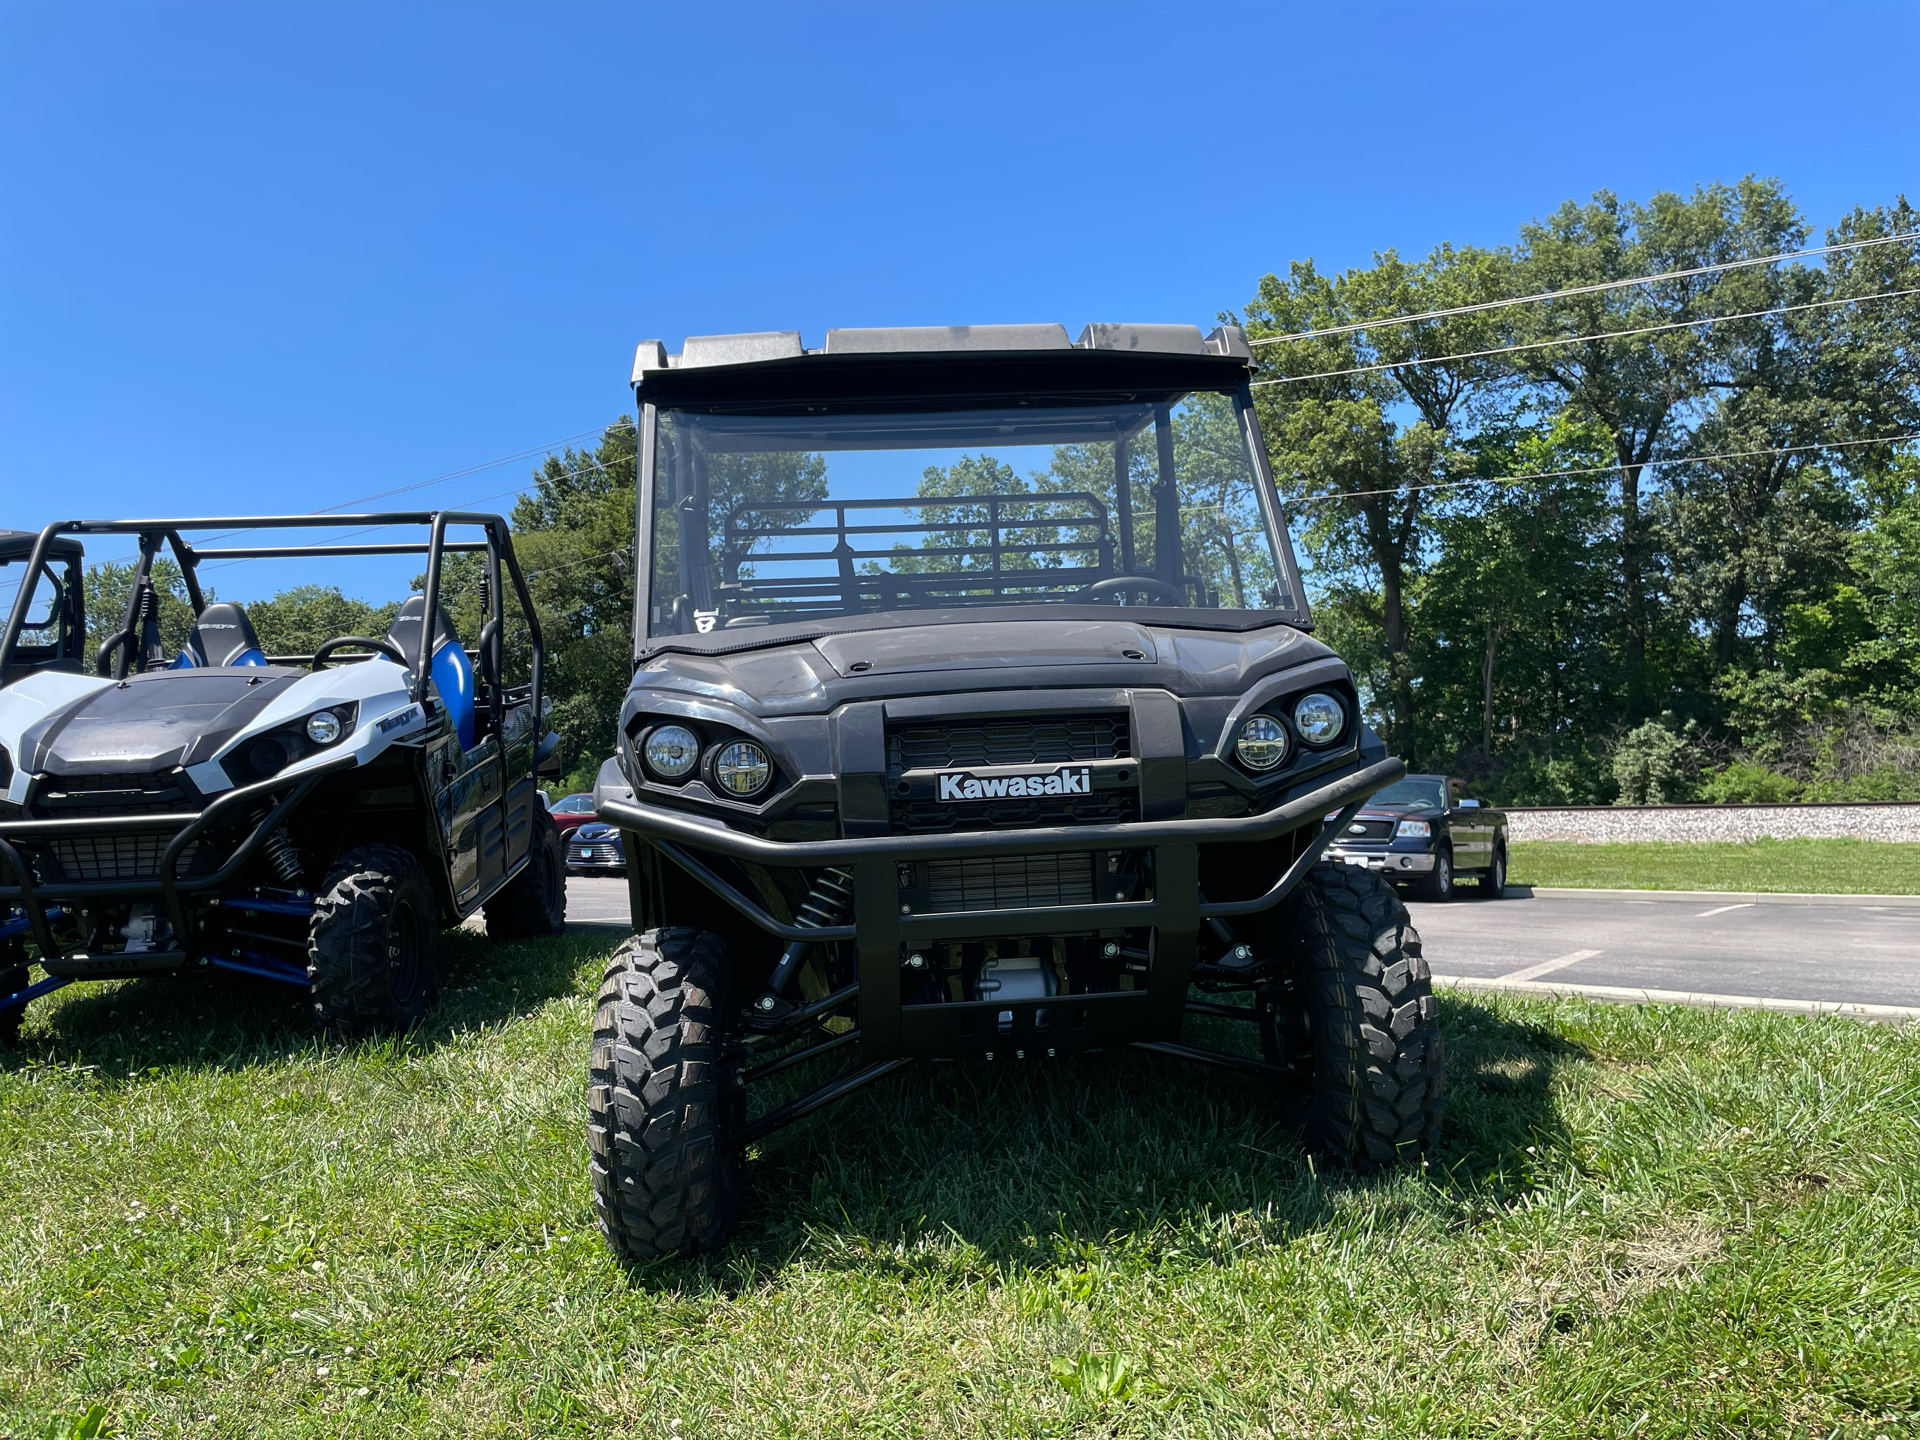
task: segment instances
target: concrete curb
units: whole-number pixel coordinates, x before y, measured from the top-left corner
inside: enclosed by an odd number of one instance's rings
[[[1875,906],[1920,908],[1920,895],[1843,894],[1776,892],[1720,892],[1664,890],[1543,887],[1509,885],[1510,894],[1542,899],[1569,899],[1602,898],[1692,903],[1857,907]]]
[[[1469,990],[1496,991],[1594,999],[1610,1002],[1640,1004],[1674,1004],[1713,1009],[1752,1009],[1796,1015],[1828,1015],[1876,1023],[1900,1023],[1920,1021],[1920,1008],[1845,1002],[1793,1000],[1769,997],[1730,996],[1626,987],[1444,975],[1432,975],[1433,984]]]

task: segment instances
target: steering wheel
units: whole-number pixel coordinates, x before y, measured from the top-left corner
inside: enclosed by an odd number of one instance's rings
[[[356,636],[343,636],[327,641],[315,650],[311,663],[311,671],[317,672],[325,668],[325,663],[335,650],[350,647],[362,647],[371,649],[405,668],[409,668],[408,661],[398,646],[388,640]]]
[[[1187,602],[1184,589],[1159,577],[1144,575],[1122,575],[1099,580],[1085,588],[1078,598],[1084,600],[1098,600],[1107,596],[1135,592],[1156,593],[1173,605],[1185,606]]]

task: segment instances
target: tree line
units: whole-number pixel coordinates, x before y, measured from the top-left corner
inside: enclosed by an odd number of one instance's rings
[[[1920,444],[1920,218],[1904,198],[1850,212],[1818,236],[1778,181],[1751,178],[1636,202],[1603,192],[1520,226],[1509,246],[1440,245],[1416,261],[1389,251],[1334,275],[1298,260],[1223,320],[1243,324],[1256,345],[1255,392],[1275,476],[1305,561],[1319,635],[1352,665],[1376,729],[1416,768],[1462,774],[1505,804],[1826,798],[1920,799]],[[584,788],[608,748],[629,673],[636,448],[632,419],[621,416],[593,446],[547,457],[510,516],[542,621],[569,785]],[[382,633],[391,611],[308,585],[248,607],[268,651],[296,654],[337,633]],[[89,571],[88,615],[118,617],[125,600],[125,566]],[[445,586],[457,618],[473,601],[470,557],[450,557]],[[1808,261],[1711,268],[1807,247],[1865,242]],[[184,640],[187,607],[176,592],[160,618]],[[1479,307],[1406,325],[1380,320]],[[1654,274],[1656,283],[1591,289]]]

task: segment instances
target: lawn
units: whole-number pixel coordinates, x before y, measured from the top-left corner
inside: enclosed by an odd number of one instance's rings
[[[33,1010],[23,1051],[0,1066],[0,1433],[39,1438],[100,1405],[113,1434],[192,1437],[693,1436],[1915,1436],[1920,1417],[1920,1028],[1457,993],[1442,998],[1455,1094],[1449,1141],[1427,1171],[1377,1180],[1315,1171],[1280,1125],[1259,1082],[1131,1053],[1044,1064],[928,1067],[779,1134],[752,1159],[749,1209],[737,1248],[721,1258],[622,1271],[593,1231],[584,1163],[583,1073],[590,994],[610,932],[497,950],[473,935],[450,940],[448,990],[429,1030],[410,1041],[323,1048],[307,1033],[298,995],[197,981],[72,989]]]
[[[1748,842],[1653,842],[1602,844],[1554,841],[1516,842],[1511,847],[1510,878],[1514,883],[1553,887],[1658,889],[1762,892],[1920,894],[1920,844],[1838,839],[1764,839]]]

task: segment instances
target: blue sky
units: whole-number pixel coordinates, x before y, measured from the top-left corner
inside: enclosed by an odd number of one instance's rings
[[[59,4],[0,3],[0,524],[27,529],[66,516],[307,510],[444,474],[584,431],[620,413],[635,341],[738,330],[797,329],[814,345],[828,326],[1111,319],[1210,322],[1298,256],[1337,269],[1385,248],[1510,241],[1519,223],[1603,186],[1632,197],[1753,172],[1783,177],[1814,225],[1920,185],[1920,129],[1910,109],[1920,5],[1267,5]],[[252,563],[209,578],[241,600],[317,577],[384,599],[411,571]],[[510,505],[526,461],[413,492],[411,503]]]

